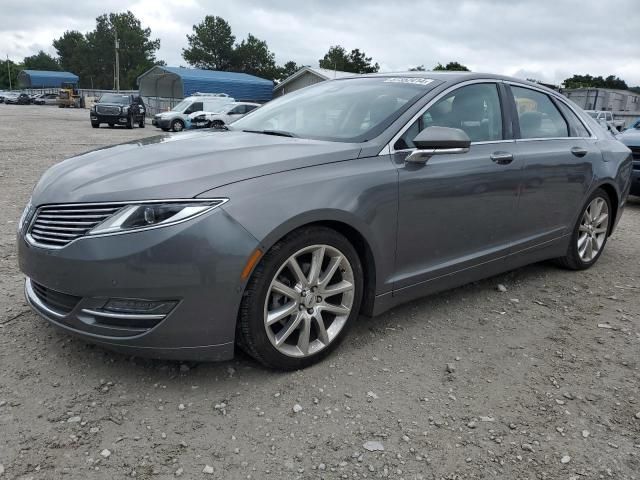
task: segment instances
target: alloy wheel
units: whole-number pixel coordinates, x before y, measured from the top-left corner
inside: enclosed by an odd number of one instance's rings
[[[608,230],[609,218],[609,208],[607,202],[601,197],[596,197],[588,205],[583,214],[579,228],[577,244],[579,256],[583,262],[591,262],[600,252],[605,242]]]
[[[353,269],[346,256],[336,248],[328,245],[314,245],[302,249],[292,255],[281,265],[270,284],[265,301],[264,310],[264,325],[269,339],[273,347],[281,353],[291,357],[308,357],[321,351],[335,340],[346,323],[351,313],[354,301],[355,285]]]

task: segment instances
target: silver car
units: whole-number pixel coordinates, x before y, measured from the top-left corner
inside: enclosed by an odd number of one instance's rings
[[[502,76],[467,73],[414,72],[409,74],[380,74],[327,81],[278,98],[224,129],[155,137],[90,152],[55,165],[42,176],[19,223],[17,242],[27,301],[39,315],[61,329],[95,343],[132,354],[179,359],[206,360],[231,359],[237,345],[267,367],[297,370],[320,360],[339,344],[359,315],[374,316],[401,303],[531,263],[551,259],[571,270],[587,269],[597,261],[624,208],[630,184],[632,162],[629,149],[602,130],[596,122],[563,96],[534,84]]]

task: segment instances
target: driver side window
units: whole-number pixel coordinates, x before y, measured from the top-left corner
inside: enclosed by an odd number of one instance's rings
[[[401,150],[414,148],[413,139],[423,130],[432,126],[438,126],[456,128],[463,130],[473,142],[503,140],[503,135],[501,107],[496,83],[480,83],[462,87],[449,93],[427,109],[421,117],[416,120],[394,144],[394,150]]]

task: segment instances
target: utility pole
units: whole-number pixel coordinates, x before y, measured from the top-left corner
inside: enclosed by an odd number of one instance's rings
[[[9,89],[11,92],[12,88],[11,77],[10,63],[9,58],[7,53],[7,64],[9,83]]]
[[[119,42],[117,34],[117,29],[115,32],[115,88],[118,93],[120,91],[119,70]]]

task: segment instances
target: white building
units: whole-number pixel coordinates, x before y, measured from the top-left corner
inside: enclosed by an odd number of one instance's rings
[[[281,82],[274,88],[273,95],[274,98],[311,85],[332,79],[346,77],[356,75],[352,73],[342,71],[338,71],[320,68],[308,67],[304,67]]]

